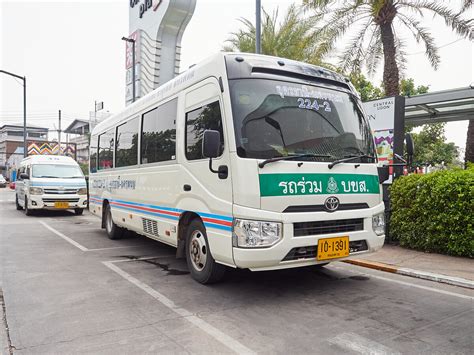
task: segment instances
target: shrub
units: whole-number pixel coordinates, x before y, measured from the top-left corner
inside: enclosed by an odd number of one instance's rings
[[[440,171],[424,175],[411,175],[397,179],[391,187],[391,196],[392,212],[390,229],[393,239],[399,241],[400,245],[425,251],[474,258],[474,168],[464,170],[452,170]]]

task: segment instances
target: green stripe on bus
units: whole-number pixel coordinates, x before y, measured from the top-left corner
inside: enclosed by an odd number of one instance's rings
[[[331,174],[322,173],[318,174],[259,174],[260,186],[260,193],[262,197],[273,196],[312,195],[316,195],[329,194],[333,195],[342,194],[379,194],[379,180],[377,175],[349,174]]]

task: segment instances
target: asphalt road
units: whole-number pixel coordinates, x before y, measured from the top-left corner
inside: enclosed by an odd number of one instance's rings
[[[381,272],[341,263],[333,263],[322,269],[309,268],[270,272],[253,273],[243,270],[232,270],[226,282],[210,286],[200,285],[190,278],[184,261],[175,259],[173,249],[154,241],[133,235],[118,241],[109,240],[100,228],[100,220],[87,213],[80,217],[68,212],[42,212],[28,218],[14,207],[14,192],[0,188],[0,281],[13,353],[198,353],[367,354],[415,353],[444,354],[473,354],[474,294],[471,290]]]

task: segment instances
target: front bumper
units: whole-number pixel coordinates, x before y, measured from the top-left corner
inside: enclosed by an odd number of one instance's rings
[[[61,195],[59,196],[55,194],[45,194],[41,195],[29,195],[29,209],[46,209],[50,210],[73,209],[81,208],[83,209],[87,208],[87,195],[67,194]],[[68,208],[55,208],[55,202],[68,202]]]
[[[321,212],[313,213],[302,213],[280,214],[283,218],[283,238],[274,246],[267,248],[255,249],[233,248],[233,255],[235,265],[240,268],[247,268],[253,271],[259,271],[289,268],[313,265],[346,259],[356,255],[365,254],[377,251],[382,247],[384,243],[385,235],[377,236],[372,229],[372,216],[384,211],[384,205],[382,203],[374,207],[361,210],[343,211],[332,213]],[[301,236],[294,236],[294,223],[299,222],[349,219],[350,218],[358,218],[363,219],[363,227],[361,230],[346,232],[327,233],[315,235]],[[342,236],[348,236],[351,249],[352,249],[348,257],[317,261],[315,254],[311,252],[317,247],[319,239],[335,237],[340,237]],[[294,250],[308,250],[308,252],[295,255]]]

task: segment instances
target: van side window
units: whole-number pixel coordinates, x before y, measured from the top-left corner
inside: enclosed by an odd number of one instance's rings
[[[99,136],[99,141],[98,164],[98,170],[101,170],[113,168],[113,162],[114,140],[114,128],[100,135]]]
[[[138,128],[139,121],[137,117],[117,127],[116,144],[115,167],[121,167],[135,165],[138,163],[138,134],[139,126]]]
[[[177,99],[174,99],[148,112],[143,115],[141,139],[141,163],[144,164],[156,162],[167,161],[176,159],[176,127],[177,105]]]
[[[186,140],[185,144],[186,148],[186,158],[189,160],[203,159],[202,144],[203,135],[205,130],[215,130],[220,132],[222,144],[221,143],[220,154],[222,154],[224,147],[224,140],[223,127],[219,102],[219,100],[197,109],[186,113],[186,134],[185,138]]]
[[[98,138],[97,136],[93,136],[91,137],[90,150],[90,171],[91,173],[95,173],[97,170],[97,156],[98,142]]]

